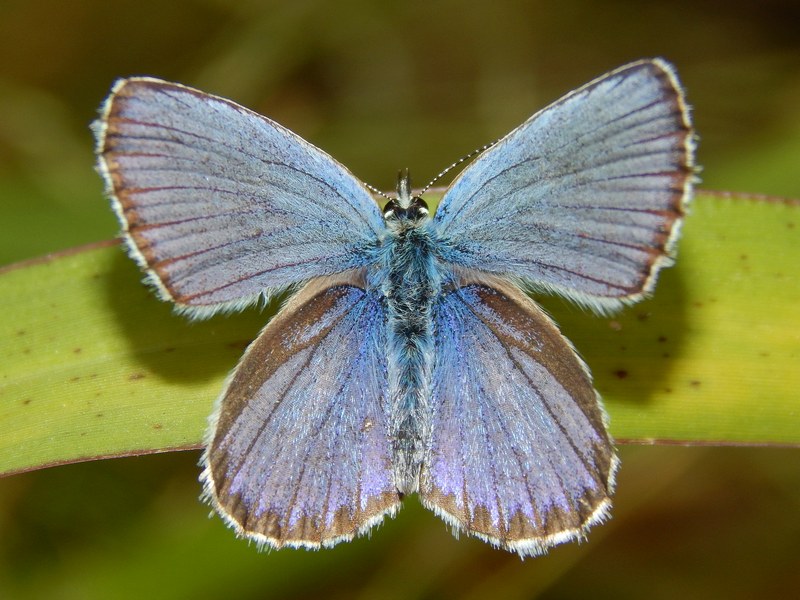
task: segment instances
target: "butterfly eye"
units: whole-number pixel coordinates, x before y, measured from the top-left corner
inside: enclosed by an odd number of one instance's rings
[[[385,205],[383,214],[385,219],[402,219],[410,221],[416,221],[428,216],[429,212],[428,207],[425,201],[418,197],[414,197],[407,208],[403,208],[399,202],[395,199],[391,200]]]
[[[426,217],[429,213],[428,207],[426,202],[422,198],[418,197],[414,197],[411,204],[407,210],[408,218],[412,220],[417,220],[421,218]]]
[[[400,206],[396,200],[392,199],[385,206],[383,211],[383,215],[385,219],[396,218],[398,214],[402,210]]]

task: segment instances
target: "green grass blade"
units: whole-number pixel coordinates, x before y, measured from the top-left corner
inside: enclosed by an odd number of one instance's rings
[[[226,375],[268,317],[256,310],[226,318],[222,317],[203,322],[190,322],[172,313],[169,305],[159,301],[141,281],[141,274],[118,245],[110,243],[8,267],[0,276],[0,355],[0,473],[101,457],[166,451],[197,446],[215,398]]]
[[[572,311],[553,311],[566,333],[585,356],[611,416],[611,431],[620,441],[707,444],[800,445],[800,202],[704,194],[697,198],[685,222],[675,267],[663,271],[653,297],[608,319],[589,319]]]
[[[800,203],[705,195],[698,197],[685,224],[677,266],[663,272],[655,296],[610,318],[597,318],[550,297],[542,300],[587,361],[610,412],[612,433],[621,441],[714,444],[800,444],[800,277]],[[116,244],[107,244],[10,266],[0,272],[0,474],[101,457],[168,451],[199,446],[209,412],[226,376],[274,308],[196,323],[177,316],[140,283],[141,275]]]

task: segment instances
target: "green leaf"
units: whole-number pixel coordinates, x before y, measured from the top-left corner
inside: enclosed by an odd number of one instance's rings
[[[554,298],[541,299],[592,369],[611,418],[611,431],[620,441],[708,444],[800,444],[800,280],[796,274],[800,258],[800,202],[704,194],[697,198],[686,221],[677,266],[663,272],[655,296],[610,318],[598,318]],[[194,323],[176,315],[141,283],[141,275],[117,245],[109,242],[0,269],[0,473],[10,473],[83,460],[199,447],[214,400],[242,351],[278,306]]]

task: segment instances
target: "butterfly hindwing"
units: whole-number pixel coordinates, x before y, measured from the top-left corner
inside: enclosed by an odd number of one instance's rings
[[[240,308],[265,293],[316,277],[362,266],[366,261],[364,249],[373,246],[384,226],[380,211],[365,187],[334,159],[280,125],[230,101],[175,84],[149,78],[119,80],[102,109],[101,119],[95,124],[100,169],[120,219],[131,252],[163,296],[194,316],[203,316],[221,308]]]
[[[430,452],[421,472],[420,489],[421,500],[457,529],[523,555],[541,554],[550,546],[582,535],[588,527],[606,516],[617,462],[612,443],[605,429],[604,416],[587,370],[553,322],[525,294],[510,284],[475,274],[459,286],[445,291],[434,309],[435,353],[431,397],[432,416]]]
[[[396,510],[400,500],[392,480],[391,451],[387,433],[385,343],[385,309],[379,295],[365,291],[360,278],[345,274],[335,279],[313,280],[290,301],[253,342],[235,370],[217,407],[203,460],[207,496],[227,522],[243,535],[270,546],[328,546],[357,535]]]
[[[554,291],[597,310],[614,309],[651,291],[659,268],[669,263],[669,257],[692,184],[694,139],[682,90],[671,65],[658,59],[635,62],[601,77],[545,108],[478,157],[450,186],[437,209],[433,224],[449,247],[446,259],[460,266],[509,275],[539,289]]]

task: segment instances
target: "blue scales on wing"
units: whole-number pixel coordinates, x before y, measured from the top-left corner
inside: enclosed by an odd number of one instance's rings
[[[149,78],[119,80],[103,108],[103,115],[94,127],[98,140],[99,166],[120,219],[131,254],[146,271],[163,298],[174,301],[182,311],[201,317],[222,309],[238,309],[284,287],[310,279],[362,266],[384,227],[380,211],[366,188],[342,165],[286,128],[237,104],[180,85]]]
[[[387,376],[384,355],[386,340],[385,308],[378,294],[366,291],[358,278],[346,273],[334,279],[317,279],[298,292],[249,347],[219,400],[203,460],[206,495],[226,520],[239,533],[271,547],[294,546],[313,547],[328,546],[356,536],[398,509],[400,497],[393,480],[391,446],[387,431]]]
[[[605,417],[587,369],[557,327],[532,300],[512,285],[474,273],[444,292],[434,309],[435,347],[431,400],[431,449],[421,472],[419,492],[423,503],[459,530],[523,555],[538,555],[551,546],[580,536],[608,513],[617,461],[605,424]]]
[[[443,197],[434,218],[435,228],[449,249],[445,258],[456,265],[509,276],[535,289],[555,292],[601,312],[635,301],[652,290],[659,268],[668,264],[692,184],[694,139],[683,94],[671,65],[657,59],[632,63],[585,85],[544,109],[479,156],[453,183]]]

